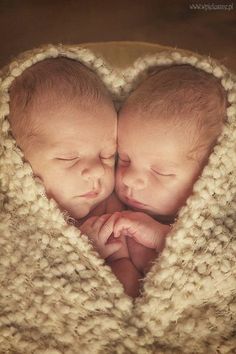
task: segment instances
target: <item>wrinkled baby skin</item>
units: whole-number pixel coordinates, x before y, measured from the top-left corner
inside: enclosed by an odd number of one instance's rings
[[[67,210],[73,218],[79,219],[85,216],[112,193],[114,186],[114,167],[116,148],[116,138],[117,116],[114,107],[103,103],[88,107],[83,108],[79,102],[75,100],[62,105],[58,104],[49,107],[41,105],[41,107],[34,112],[34,119],[40,122],[40,129],[39,133],[32,137],[32,143],[27,142],[26,146],[21,146],[24,152],[25,159],[30,162],[35,175],[41,179],[45,187],[48,197],[55,198],[62,210]]]

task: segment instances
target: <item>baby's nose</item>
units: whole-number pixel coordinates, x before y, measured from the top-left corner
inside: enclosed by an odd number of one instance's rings
[[[123,183],[124,183],[126,187],[131,188],[134,190],[140,190],[145,188],[146,186],[146,182],[144,177],[143,179],[143,177],[131,174],[125,174],[123,178]]]
[[[81,173],[83,178],[87,180],[92,179],[97,179],[101,178],[104,174],[104,169],[102,165],[98,163],[94,163],[94,164],[83,169]]]

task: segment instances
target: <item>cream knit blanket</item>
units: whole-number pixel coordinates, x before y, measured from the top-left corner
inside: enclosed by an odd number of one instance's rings
[[[131,353],[149,354],[217,354],[236,353],[236,136],[236,80],[234,75],[211,59],[181,50],[171,49],[138,59],[133,66],[122,71],[111,67],[91,52],[78,46],[49,45],[23,54],[2,71],[0,78],[0,353],[23,354],[61,354]],[[23,161],[23,155],[12,136],[7,118],[9,111],[9,88],[15,77],[19,76],[26,68],[43,59],[60,55],[79,60],[92,69],[100,76],[116,100],[121,102],[145,75],[155,66],[187,63],[203,70],[219,78],[228,94],[229,107],[227,111],[228,120],[207,165],[199,179],[195,184],[193,194],[188,200],[168,238],[166,247],[146,277],[142,296],[134,300],[125,295],[122,287],[110,269],[93,249],[86,236],[82,236],[76,227],[67,224],[56,203],[46,198],[43,186],[33,178],[31,166]]]

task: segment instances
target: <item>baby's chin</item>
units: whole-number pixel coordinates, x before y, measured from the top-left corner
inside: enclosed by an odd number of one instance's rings
[[[85,205],[80,205],[75,208],[68,208],[67,210],[70,216],[77,220],[81,219],[88,215],[91,210],[93,209],[90,205],[84,204]]]
[[[150,206],[144,207],[145,208],[140,208],[132,206],[130,206],[126,204],[130,210],[132,210],[136,212],[142,212],[150,216],[161,223],[170,223],[174,222],[175,218],[175,215],[166,213],[160,209],[151,208]]]

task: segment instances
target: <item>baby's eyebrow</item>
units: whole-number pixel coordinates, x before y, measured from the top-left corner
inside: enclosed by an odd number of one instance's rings
[[[80,155],[77,151],[69,150],[52,150],[50,153],[54,156],[67,158],[72,157],[78,157],[76,158],[80,157]]]
[[[117,143],[117,150],[119,150],[123,152],[123,148]]]
[[[62,144],[61,142],[58,142],[50,144],[49,148],[53,153],[64,154],[74,154],[78,155],[78,149],[76,149],[71,146],[67,146],[66,144]]]
[[[179,165],[177,163],[168,161],[166,162],[169,166],[176,167]]]
[[[117,150],[117,145],[116,141],[112,141],[114,140],[110,141],[110,142],[105,145],[107,146],[104,146],[102,150],[108,149]]]
[[[160,168],[175,168],[179,167],[179,164],[175,163],[176,162],[166,161],[161,161],[159,160],[152,164],[153,167]]]

